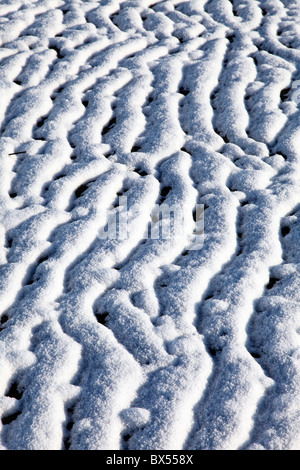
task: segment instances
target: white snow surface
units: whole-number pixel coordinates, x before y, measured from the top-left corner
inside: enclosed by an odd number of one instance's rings
[[[2,450],[95,449],[291,450],[300,448],[300,114],[295,85],[300,78],[300,0],[0,0],[0,167],[1,171],[0,204],[0,445]],[[186,218],[181,236],[168,239],[144,239],[154,206],[163,202],[177,205]],[[118,205],[118,196],[127,195],[129,237],[105,240],[98,237],[107,224],[107,208]],[[197,204],[204,204],[204,244],[200,250],[188,249],[194,227],[193,212]]]

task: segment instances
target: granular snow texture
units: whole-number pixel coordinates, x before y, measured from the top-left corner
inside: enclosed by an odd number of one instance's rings
[[[0,0],[0,172],[0,375],[0,444],[2,450],[91,449],[155,450],[194,449],[300,449],[300,110],[300,0]],[[148,227],[165,222],[153,210],[160,204],[175,205],[185,221],[180,235],[145,237]],[[128,236],[104,237],[111,220],[120,211],[121,195],[127,198]],[[191,241],[197,232],[196,204],[203,204],[204,246],[191,250]]]

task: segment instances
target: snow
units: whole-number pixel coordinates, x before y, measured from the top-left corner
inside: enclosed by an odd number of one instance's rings
[[[0,170],[2,175],[0,193],[0,450],[146,450],[250,450],[300,450],[300,310],[299,306],[300,160],[299,65],[300,56],[299,3],[285,0],[101,0],[2,0],[0,7]],[[170,209],[174,214],[174,230],[169,230]]]

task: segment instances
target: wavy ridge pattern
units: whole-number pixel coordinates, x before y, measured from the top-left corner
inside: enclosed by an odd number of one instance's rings
[[[300,115],[293,86],[300,77],[299,3],[281,0],[205,0],[136,0],[132,1],[2,0],[0,7],[0,86],[1,90],[0,135],[0,241],[0,441],[1,449],[126,449],[300,449],[299,416],[299,279]],[[157,204],[175,205],[185,221],[180,237],[145,239]],[[110,214],[117,213],[121,196],[127,196],[129,237],[101,239],[98,234],[106,230]],[[204,204],[204,246],[198,250],[188,249],[195,226],[195,204]]]

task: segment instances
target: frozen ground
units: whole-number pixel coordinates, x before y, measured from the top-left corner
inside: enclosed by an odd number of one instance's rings
[[[0,278],[1,331],[0,335],[1,449],[300,449],[300,113],[297,105],[300,100],[300,0],[161,0],[103,1],[75,0],[0,0],[1,173]],[[156,203],[176,204],[187,219],[181,236],[168,239],[143,239]],[[105,240],[98,236],[108,223],[106,209],[113,205],[116,213],[119,195],[127,195],[129,236]],[[197,204],[204,204],[204,244],[201,250],[189,250]]]

